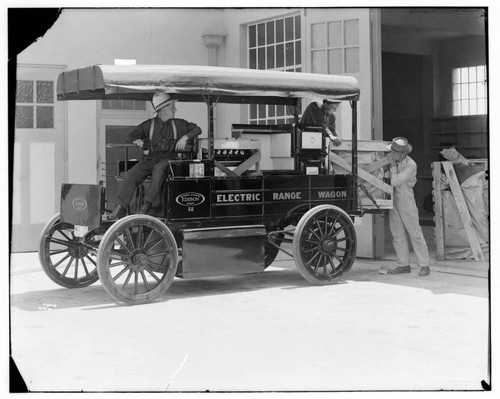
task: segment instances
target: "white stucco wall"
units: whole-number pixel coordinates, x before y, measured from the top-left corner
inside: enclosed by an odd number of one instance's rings
[[[70,68],[99,63],[103,64],[112,63],[115,58],[135,58],[139,64],[191,64],[202,65],[207,63],[207,50],[200,37],[203,32],[221,28],[222,15],[220,11],[207,9],[202,10],[168,9],[64,9],[56,22],[46,35],[21,54],[22,59],[34,57],[41,61],[45,58],[52,60],[52,63],[67,63]]]

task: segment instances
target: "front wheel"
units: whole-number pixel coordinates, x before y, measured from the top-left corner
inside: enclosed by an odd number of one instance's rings
[[[39,249],[39,258],[42,268],[50,279],[59,285],[68,288],[79,288],[89,286],[98,280],[96,257],[97,248],[103,233],[100,229],[92,230],[87,233],[85,238],[77,237],[74,232],[74,225],[61,222],[59,214],[56,214],[46,225],[42,232]]]
[[[296,228],[293,241],[293,249],[294,259],[299,271],[304,278],[315,285],[324,285],[333,283],[346,273],[353,265],[356,254],[356,234],[353,222],[347,213],[338,207],[331,205],[320,205],[308,211],[300,220]]]
[[[97,260],[99,277],[108,294],[116,300],[130,305],[150,302],[159,297],[168,289],[174,279],[178,262],[178,248],[173,234],[166,225],[154,217],[140,214],[128,216],[118,221],[112,225],[103,237],[99,247]]]

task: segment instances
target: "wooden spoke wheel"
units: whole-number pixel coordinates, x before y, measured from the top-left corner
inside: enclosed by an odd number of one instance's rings
[[[39,250],[39,259],[43,269],[50,279],[59,285],[68,288],[78,288],[88,286],[92,284],[98,280],[97,263],[97,258],[96,254],[103,232],[98,229],[89,231],[84,238],[76,237],[74,233],[74,226],[67,223],[61,223],[59,214],[57,214],[47,223],[42,233]]]
[[[129,305],[149,302],[161,296],[168,288],[174,279],[178,261],[178,249],[174,236],[168,227],[162,222],[154,217],[146,215],[132,215],[119,220],[111,226],[103,237],[98,252],[98,273],[102,284],[111,297],[118,301]]]
[[[302,276],[311,283],[318,285],[332,284],[346,273],[352,266],[356,255],[356,234],[353,222],[347,213],[334,205],[320,205],[308,211],[300,220],[296,228],[293,241],[293,252],[295,262]]]

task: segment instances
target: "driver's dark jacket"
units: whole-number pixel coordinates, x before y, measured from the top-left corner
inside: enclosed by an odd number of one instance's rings
[[[146,121],[141,124],[133,131],[129,135],[127,142],[132,144],[135,140],[140,139],[144,141],[143,149],[149,149],[148,156],[143,159],[130,169],[128,171],[117,195],[117,203],[125,208],[130,202],[137,186],[143,182],[147,176],[151,174],[151,179],[149,187],[145,192],[144,196],[144,200],[153,204],[158,203],[161,185],[169,160],[178,159],[178,155],[175,149],[175,145],[178,139],[184,135],[191,139],[201,134],[201,130],[196,124],[188,122],[183,119],[172,118],[164,122],[156,116],[152,140],[149,139],[149,134],[152,119]],[[175,137],[172,122],[176,124],[177,138]]]
[[[201,129],[195,123],[189,122],[183,119],[176,118],[172,118],[164,122],[159,117],[154,117],[155,123],[152,139],[151,141],[149,137],[152,119],[149,119],[142,123],[133,131],[128,135],[127,143],[132,143],[139,138],[144,141],[143,150],[149,150],[149,157],[153,156],[166,157],[173,159],[177,158],[177,154],[175,150],[175,145],[178,139],[184,135],[188,135],[188,142],[195,137],[201,134]],[[176,124],[177,137],[175,137],[172,122]]]

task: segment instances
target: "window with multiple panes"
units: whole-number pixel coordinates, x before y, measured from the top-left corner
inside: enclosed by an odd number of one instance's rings
[[[271,20],[254,24],[248,25],[247,29],[248,37],[248,68],[253,69],[263,69],[279,70],[287,72],[301,72],[302,68],[301,61],[301,24],[300,15],[295,15]],[[291,123],[294,119],[291,111],[288,107],[280,105],[261,105],[253,104],[249,106],[249,123],[256,124],[280,124]]]
[[[333,74],[356,73],[359,72],[359,20],[355,19],[351,20],[343,20],[311,24],[311,69],[312,73]]]
[[[126,100],[115,99],[113,100],[102,100],[102,109],[105,110],[146,110],[146,101]]]
[[[18,80],[16,90],[16,103],[15,124],[16,128],[37,129],[50,129],[54,128],[54,82],[43,80]]]
[[[486,68],[483,64],[482,66],[474,66],[470,67],[454,68],[452,72],[452,86],[453,116],[478,115],[487,114],[487,73]]]

